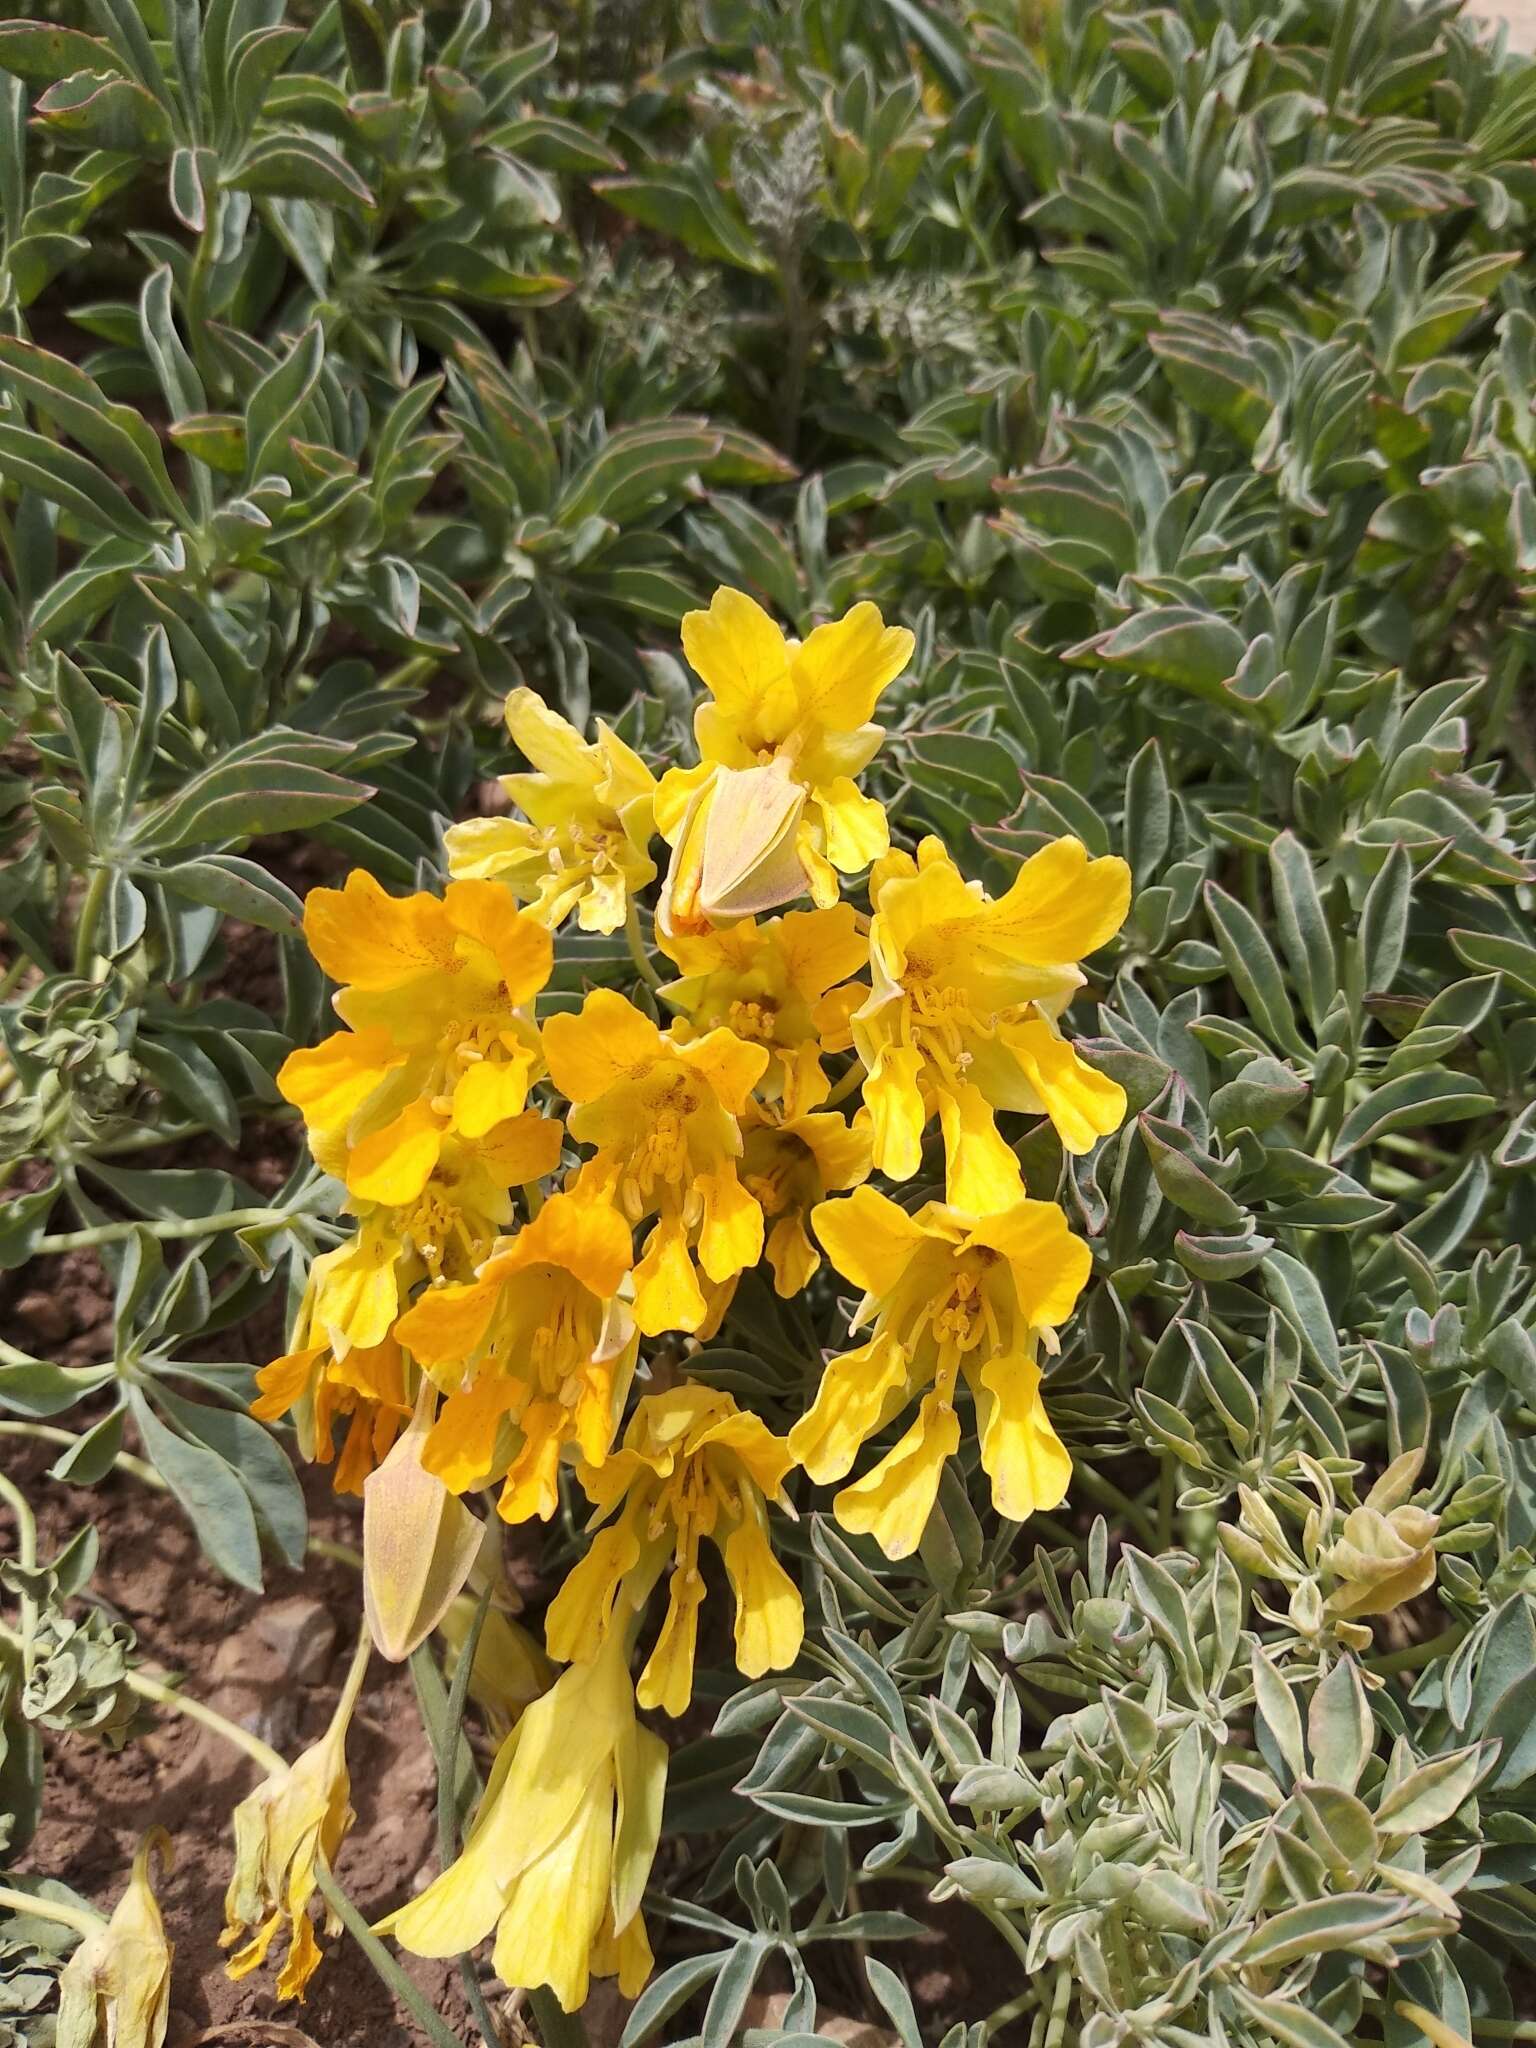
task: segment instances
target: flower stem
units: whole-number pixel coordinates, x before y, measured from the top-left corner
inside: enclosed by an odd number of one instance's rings
[[[219,1214],[190,1219],[158,1219],[106,1223],[78,1230],[43,1236],[34,1247],[34,1256],[56,1254],[121,1242],[141,1233],[166,1241],[210,1235],[287,1220],[292,1212],[283,1208],[263,1207],[230,1210]]]
[[[288,1767],[284,1759],[252,1732],[238,1725],[204,1703],[182,1693],[168,1683],[137,1670],[129,1670],[126,1683],[141,1697],[181,1714],[205,1727],[242,1751],[271,1776],[286,1775]]]
[[[62,1427],[29,1421],[0,1419],[0,1436],[27,1437],[72,1449],[82,1440],[79,1436]],[[168,1491],[167,1484],[155,1468],[131,1453],[119,1452],[113,1460],[113,1465],[148,1486],[160,1491]]]
[[[330,1723],[331,1731],[345,1729],[355,1709],[372,1653],[373,1645],[371,1632],[365,1622],[359,1634],[339,1698]]]
[[[110,882],[110,871],[105,867],[97,867],[91,875],[80,907],[73,957],[73,970],[76,977],[83,980],[91,978],[91,971],[95,957],[95,934]]]
[[[104,1918],[87,1908],[72,1906],[60,1901],[36,1897],[28,1893],[0,1885],[0,1910],[26,1915],[58,1924],[86,1937],[99,1931],[107,1924]]]
[[[31,1507],[17,1485],[4,1474],[0,1472],[0,1499],[10,1506],[17,1523],[17,1561],[24,1570],[32,1570],[36,1564],[36,1523]],[[24,1677],[30,1681],[34,1667],[37,1612],[36,1601],[25,1592],[18,1597],[21,1624],[20,1645]]]
[[[640,928],[637,903],[630,897],[626,910],[625,934],[629,952],[639,975],[649,989],[654,992],[661,987],[661,979],[645,948]]]
[[[821,1106],[824,1110],[834,1108],[856,1091],[866,1077],[866,1070],[862,1059],[856,1059],[835,1084]]]

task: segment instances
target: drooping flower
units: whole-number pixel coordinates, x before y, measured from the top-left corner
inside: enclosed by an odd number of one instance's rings
[[[647,851],[653,834],[654,777],[639,756],[599,718],[596,742],[590,742],[527,687],[519,687],[506,698],[505,717],[510,735],[535,771],[502,776],[501,786],[523,816],[474,819],[451,826],[444,836],[450,874],[456,878],[499,880],[551,930],[574,912],[581,930],[608,933],[624,925],[629,899],[654,879],[657,870]]]
[[[558,1464],[566,1450],[600,1464],[612,1441],[635,1366],[638,1338],[633,1315],[617,1295],[631,1260],[630,1227],[613,1207],[558,1193],[515,1236],[501,1241],[473,1281],[429,1289],[397,1325],[401,1339],[448,1395],[423,1448],[423,1465],[457,1493],[506,1475],[498,1512],[509,1521],[551,1517],[558,1503]]]
[[[873,1335],[859,1347],[829,1361],[813,1406],[789,1432],[789,1449],[817,1484],[839,1480],[850,1470],[862,1444],[921,1395],[919,1413],[903,1437],[868,1473],[839,1492],[833,1503],[837,1520],[852,1532],[872,1534],[890,1558],[905,1557],[917,1547],[938,1491],[944,1463],[959,1450],[958,1382],[963,1378],[975,1399],[981,1458],[998,1512],[1013,1521],[1060,1504],[1070,1478],[1070,1460],[1049,1421],[1041,1395],[1040,1351],[1055,1349],[1055,1329],[1069,1317],[1090,1270],[1090,1254],[1055,1204],[1021,1199],[1007,1209],[977,1217],[933,1201],[911,1216],[887,1197],[866,1186],[815,1211],[814,1227],[836,1269],[865,1291],[853,1322],[855,1332],[873,1319]]]
[[[903,1181],[918,1171],[923,1129],[937,1110],[945,1139],[948,1201],[974,1214],[1009,1205],[1022,1191],[1017,1160],[996,1129],[995,1110],[1047,1114],[1068,1152],[1084,1153],[1123,1121],[1126,1097],[1119,1085],[1083,1063],[1055,1021],[1085,980],[1077,961],[1106,942],[1122,924],[1129,903],[1130,871],[1117,856],[1090,860],[1080,841],[1062,837],[1027,859],[1004,896],[994,900],[964,878],[939,840],[929,837],[913,858],[895,851],[879,862],[871,882],[871,996],[852,1019],[853,1040],[868,1070],[863,1096],[871,1121],[876,1168]]]
[[[258,1395],[249,1408],[255,1419],[270,1422],[294,1414],[302,1455],[311,1462],[336,1465],[335,1492],[359,1496],[370,1473],[384,1460],[410,1416],[414,1399],[414,1373],[392,1332],[371,1347],[353,1346],[338,1358],[323,1331],[316,1342],[313,1325],[301,1310],[294,1350],[256,1372]],[[338,1460],[335,1445],[335,1430],[343,1421],[347,1428]]]
[[[163,1827],[147,1831],[135,1853],[130,1880],[108,1921],[84,1937],[60,1972],[54,2038],[58,2048],[161,2048],[167,2032],[173,1949],[167,1938],[149,1872],[150,1855],[159,1855],[163,1874],[171,1865],[170,1841]]]
[[[674,1031],[665,1034],[620,993],[600,988],[589,994],[580,1012],[553,1015],[544,1026],[544,1051],[552,1081],[574,1104],[566,1121],[572,1137],[597,1149],[580,1171],[574,1192],[581,1202],[612,1203],[632,1225],[656,1218],[633,1276],[636,1321],[644,1334],[701,1328],[709,1309],[690,1251],[711,1283],[725,1283],[756,1262],[763,1247],[763,1212],[740,1181],[741,1127],[750,1092],[768,1066],[768,1050],[720,1027],[683,1043]]]
[[[356,1817],[352,1808],[344,1742],[368,1662],[360,1647],[326,1732],[283,1771],[270,1774],[234,1811],[235,1861],[225,1901],[225,1926],[219,1942],[225,1948],[244,1943],[226,1964],[226,1975],[238,1980],[262,1965],[275,1938],[286,1928],[289,1946],[276,1986],[277,1997],[304,1999],[306,1987],[323,1957],[309,1909],[317,1891],[316,1869],[331,1870]],[[340,1921],[328,1906],[323,1917],[323,1932],[331,1938],[340,1930]]]
[[[868,963],[868,943],[852,905],[838,904],[829,909],[796,912],[759,924],[750,918],[697,933],[677,932],[661,942],[683,972],[659,993],[695,1033],[724,1026],[743,1039],[766,1046],[771,1056],[759,1090],[765,1098],[780,1101],[788,1117],[816,1108],[828,1092],[820,1058],[824,1045],[836,1050],[848,1045],[848,1019],[869,992],[852,980]]]
[[[736,1599],[735,1639],[738,1668],[750,1679],[790,1665],[798,1653],[804,1631],[801,1594],[773,1554],[767,1527],[766,1500],[787,1506],[782,1484],[794,1461],[787,1446],[756,1416],[738,1409],[730,1395],[691,1384],[640,1400],[619,1448],[598,1468],[581,1467],[581,1483],[604,1521],[585,1557],[570,1571],[545,1620],[549,1652],[560,1660],[590,1660],[630,1610],[641,1608],[670,1560],[667,1617],[636,1689],[641,1705],[680,1715],[691,1698],[699,1610],[706,1590],[700,1563],[700,1544],[710,1540],[719,1550]]]
[[[877,699],[910,660],[914,636],[904,628],[886,627],[873,603],[859,603],[842,620],[817,627],[803,642],[791,642],[762,608],[740,591],[722,587],[708,609],[686,615],[681,634],[688,659],[711,695],[694,714],[699,766],[667,771],[656,792],[655,821],[674,851],[657,919],[662,932],[689,932],[718,920],[767,911],[809,890],[815,904],[828,908],[838,900],[838,875],[859,872],[889,846],[886,814],[853,781],[875,754],[884,731],[872,721]]]
[[[522,1989],[548,1985],[565,2011],[574,2012],[585,2002],[590,1975],[617,1975],[622,1993],[637,1996],[653,1966],[640,1905],[659,1835],[668,1753],[666,1743],[637,1723],[626,1630],[616,1627],[594,1661],[570,1666],[548,1692],[528,1706],[499,1752],[461,1855],[424,1892],[382,1923],[410,1953],[430,1957],[456,1957],[496,1929],[493,1965],[505,1984]]]
[[[425,1190],[450,1132],[474,1141],[521,1112],[539,1064],[538,1038],[526,1006],[546,983],[552,963],[551,934],[492,881],[451,881],[442,898],[425,893],[393,899],[364,871],[355,871],[342,890],[312,890],[305,904],[305,936],[320,966],[343,986],[334,1007],[348,1028],[289,1055],[278,1077],[283,1094],[303,1112],[316,1160],[345,1183],[353,1198],[395,1206],[410,1204]]]
[[[257,1373],[258,1396],[251,1413],[271,1422],[297,1409],[300,1443],[306,1457],[329,1464],[334,1423],[348,1417],[348,1434],[336,1475],[336,1491],[353,1494],[388,1451],[412,1406],[414,1375],[393,1336],[394,1325],[414,1289],[423,1279],[467,1278],[489,1251],[497,1231],[511,1221],[510,1187],[540,1179],[559,1161],[561,1126],[531,1111],[506,1120],[475,1141],[448,1132],[425,1188],[400,1206],[351,1200],[359,1222],[352,1238],[313,1261],[295,1326],[292,1350]]]
[[[403,1662],[441,1622],[486,1550],[485,1527],[438,1476],[424,1468],[423,1453],[435,1410],[437,1394],[431,1381],[423,1376],[410,1425],[364,1486],[363,1549],[364,1612],[374,1647],[391,1662]]]

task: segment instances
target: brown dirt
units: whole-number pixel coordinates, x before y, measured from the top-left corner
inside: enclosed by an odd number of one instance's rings
[[[343,1936],[330,1946],[305,2003],[276,2004],[270,1968],[234,1984],[226,1977],[217,1941],[230,1865],[229,1813],[255,1783],[255,1767],[215,1736],[162,1711],[152,1732],[115,1754],[82,1736],[48,1734],[44,1819],[18,1869],[62,1879],[106,1911],[121,1888],[140,1832],[157,1821],[172,1835],[177,1860],[160,1896],[176,1953],[168,2048],[192,2048],[207,2029],[241,2022],[231,2048],[262,2048],[281,2039],[266,2023],[295,2026],[327,2048],[415,2048],[420,2030],[398,2010],[362,1952]],[[186,1675],[186,1689],[291,1754],[323,1732],[344,1674],[360,1607],[357,1574],[345,1564],[314,1558],[303,1574],[277,1569],[269,1574],[268,1599],[317,1596],[335,1619],[335,1644],[315,1682],[294,1683],[254,1624],[263,1601],[220,1580],[203,1561],[183,1515],[130,1479],[114,1476],[90,1491],[44,1479],[51,1448],[6,1444],[6,1465],[39,1507],[41,1554],[48,1555],[87,1519],[94,1522],[103,1547],[94,1589],[136,1629],[145,1668]],[[340,1858],[338,1877],[370,1921],[404,1900],[435,1870],[435,1780],[408,1673],[375,1660],[348,1743],[356,1826]],[[474,2039],[456,1966],[401,1958],[432,2004],[463,2039]],[[356,1543],[356,1516],[316,1487],[310,1499],[318,1532]],[[0,1544],[10,1549],[11,1525],[0,1518]]]

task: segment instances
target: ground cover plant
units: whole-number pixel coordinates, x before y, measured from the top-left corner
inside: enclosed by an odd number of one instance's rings
[[[390,0],[66,0],[0,28],[0,622],[5,1201],[0,1207],[0,2044],[283,2039],[461,2042],[793,2044],[861,2024],[875,2043],[1446,2048],[1536,2035],[1536,858],[1530,605],[1536,562],[1536,72],[1441,0],[1194,0],[1164,8],[882,0],[408,10]],[[237,1699],[224,1653],[265,1630],[287,1659]]]

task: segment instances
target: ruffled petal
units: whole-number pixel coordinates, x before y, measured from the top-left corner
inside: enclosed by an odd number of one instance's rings
[[[668,1053],[657,1025],[619,992],[608,988],[590,991],[578,1013],[558,1012],[543,1024],[543,1048],[555,1088],[578,1104],[593,1101],[617,1083],[645,1071]]]
[[[981,1215],[1012,1206],[1023,1197],[1023,1179],[1017,1156],[999,1134],[991,1107],[976,1086],[965,1084],[954,1090],[940,1089],[938,1099],[946,1156],[946,1199],[952,1206],[971,1214]]]
[[[832,1504],[837,1522],[853,1534],[871,1534],[889,1559],[900,1560],[916,1551],[936,1500],[945,1462],[959,1449],[959,1422],[953,1407],[932,1393],[924,1401],[915,1422],[895,1447],[864,1477],[839,1491]]]
[[[829,1361],[812,1407],[791,1428],[788,1440],[791,1453],[816,1484],[840,1480],[851,1468],[861,1446],[908,1398],[908,1361],[899,1344],[889,1337],[877,1336],[864,1345]]]
[[[1118,1129],[1126,1115],[1126,1096],[1120,1084],[1084,1064],[1068,1040],[1063,1039],[1040,1017],[1003,1025],[998,1036],[1015,1059],[1068,1152],[1078,1155],[1088,1153],[1099,1139]]]

